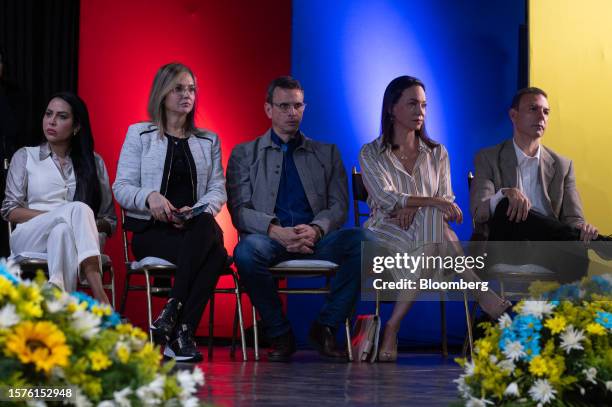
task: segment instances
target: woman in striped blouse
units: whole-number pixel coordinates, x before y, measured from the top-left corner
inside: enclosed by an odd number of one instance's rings
[[[377,234],[384,243],[398,253],[409,252],[417,249],[420,255],[425,243],[457,242],[457,237],[447,222],[461,223],[463,219],[462,210],[455,204],[451,184],[449,158],[444,146],[433,141],[427,135],[424,124],[426,109],[425,85],[419,80],[409,76],[402,76],[393,80],[386,88],[383,100],[381,126],[383,135],[362,147],[359,157],[364,183],[368,192],[368,204],[372,212],[365,226]],[[395,361],[397,357],[397,336],[401,322],[412,304],[411,300],[405,297],[397,302],[391,317],[387,323],[379,354],[379,361]],[[482,293],[474,293],[483,310],[493,318],[498,318],[510,304],[490,290]],[[478,277],[469,269],[461,274],[464,280],[478,281]]]

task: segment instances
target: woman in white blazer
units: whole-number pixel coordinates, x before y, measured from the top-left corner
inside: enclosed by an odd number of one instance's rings
[[[153,337],[157,344],[166,345],[164,355],[180,361],[201,361],[203,356],[198,352],[193,336],[206,305],[226,264],[227,253],[224,247],[222,231],[214,219],[227,199],[222,165],[219,138],[215,133],[195,128],[195,112],[197,88],[194,73],[186,66],[177,62],[161,66],[155,77],[150,94],[148,108],[150,122],[134,124],[129,127],[119,160],[116,179],[112,187],[117,200],[126,211],[126,228],[134,232],[132,243],[133,254],[138,260],[150,256],[162,258],[176,264],[177,270],[169,299],[158,318],[152,324]]]
[[[108,305],[109,301],[102,286],[101,275],[100,243],[114,231],[116,220],[107,171],[101,157],[94,152],[94,144],[87,107],[79,97],[69,92],[61,92],[51,98],[42,120],[45,142],[35,147],[23,147],[14,154],[8,173],[5,195],[1,211],[3,218],[17,225],[10,238],[11,253],[37,252],[48,253],[49,284],[67,291],[77,290],[77,277],[86,278],[96,299]]]

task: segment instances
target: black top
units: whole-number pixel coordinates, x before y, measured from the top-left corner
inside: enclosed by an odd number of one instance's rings
[[[179,209],[185,206],[192,207],[197,201],[197,174],[195,170],[195,163],[189,147],[188,138],[178,138],[165,133],[168,142],[168,146],[163,175],[161,189],[162,193],[172,204],[175,208]]]

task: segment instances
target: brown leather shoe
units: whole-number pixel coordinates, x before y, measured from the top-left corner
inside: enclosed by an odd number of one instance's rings
[[[290,331],[285,334],[270,339],[271,343],[271,347],[268,353],[268,361],[273,362],[286,362],[290,361],[291,356],[296,352],[296,345],[295,338],[292,331]]]
[[[333,328],[319,323],[316,320],[311,326],[309,334],[309,342],[319,353],[323,357],[338,361],[348,362],[348,355],[346,351],[337,349],[335,338],[335,333]]]

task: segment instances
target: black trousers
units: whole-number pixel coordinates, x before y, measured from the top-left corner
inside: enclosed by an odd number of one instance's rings
[[[219,278],[226,265],[227,255],[223,242],[223,232],[212,215],[205,213],[189,221],[184,229],[178,229],[166,223],[156,222],[143,232],[134,234],[132,241],[132,251],[137,260],[150,256],[162,258],[178,265],[170,296],[179,300],[183,305],[179,319],[179,323],[187,323],[194,331],[198,326],[207,303],[211,296]]]
[[[505,197],[497,206],[493,217],[489,223],[489,241],[511,241],[515,242],[538,241],[573,241],[577,243],[563,245],[563,250],[554,251],[544,246],[533,246],[529,248],[527,244],[517,244],[516,253],[509,253],[513,250],[501,250],[495,254],[495,261],[511,264],[524,263],[528,259],[530,264],[538,264],[557,273],[558,281],[562,283],[573,282],[587,275],[589,260],[586,246],[580,242],[580,230],[561,222],[555,218],[543,215],[530,209],[526,220],[518,223],[509,221],[506,213],[509,206],[509,200]],[[522,260],[517,262],[516,258]]]

